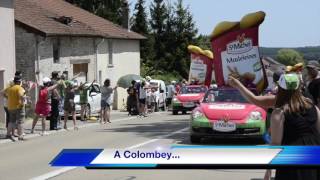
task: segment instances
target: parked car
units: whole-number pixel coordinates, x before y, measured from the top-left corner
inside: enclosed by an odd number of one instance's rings
[[[166,94],[167,92],[166,87],[164,81],[160,80],[156,80],[152,79],[151,81],[150,79],[150,86],[152,87],[156,87],[156,93],[155,91],[156,97],[156,104],[155,111],[159,111],[159,109],[165,110],[165,106]]]
[[[183,87],[182,87],[175,97],[173,98],[172,103],[172,111],[173,115],[176,115],[180,112],[178,111],[182,111],[183,114],[186,114],[187,111],[192,111],[200,102],[203,98],[207,90],[207,87],[203,85],[191,85]]]
[[[90,88],[88,91],[87,97],[88,99],[88,103],[86,106],[86,112],[85,117],[89,117],[93,114],[99,114],[100,110],[101,97],[100,86],[98,83],[94,83]],[[76,112],[77,116],[80,116],[81,105],[80,104],[80,98],[79,91],[76,91],[75,96],[75,100],[74,98]],[[92,83],[89,83],[85,84],[85,87],[89,87],[91,84]],[[64,112],[60,112],[60,115],[63,116],[64,114]]]
[[[267,114],[265,110],[257,106],[246,101],[238,90],[229,88],[219,88],[217,89],[210,89],[206,94],[201,104],[192,111],[190,122],[190,141],[193,143],[199,143],[203,137],[224,138],[253,138],[256,140],[263,140],[263,136],[266,131],[266,118]]]

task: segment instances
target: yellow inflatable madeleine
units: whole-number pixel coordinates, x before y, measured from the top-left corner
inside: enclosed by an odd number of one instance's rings
[[[292,71],[301,71],[303,67],[303,63],[297,63],[299,64],[295,64],[292,69]]]
[[[188,51],[192,53],[203,55],[209,57],[211,59],[213,59],[213,53],[209,50],[204,50],[197,46],[191,45],[188,46]]]
[[[243,29],[254,27],[260,25],[264,20],[266,14],[262,11],[258,11],[258,12],[248,14],[243,17],[240,22],[240,28]]]
[[[210,58],[210,59],[214,59],[214,57],[212,51],[208,50],[204,50],[204,55]]]
[[[189,52],[195,53],[198,54],[202,54],[202,50],[203,51],[200,47],[192,45],[189,45],[188,48]]]
[[[286,66],[286,71],[287,73],[292,71],[293,69],[293,67],[291,66]]]
[[[239,26],[239,22],[234,22],[224,21],[222,22],[221,22],[217,25],[216,26],[211,34],[211,38],[214,38],[219,36],[231,30],[235,29]]]
[[[303,63],[299,63],[295,65],[293,66],[297,68],[302,68],[303,67]]]

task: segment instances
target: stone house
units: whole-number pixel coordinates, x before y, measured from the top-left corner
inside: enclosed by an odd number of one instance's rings
[[[15,47],[14,14],[14,4],[13,0],[1,0],[0,3],[0,23],[1,21],[0,30],[0,41],[1,39],[0,48],[0,90],[2,90],[6,85],[9,80],[14,77],[15,69]],[[3,106],[4,105],[3,98],[4,97],[0,96],[0,123],[6,122],[5,121],[5,114]]]
[[[85,81],[90,82],[95,80],[102,85],[104,79],[109,78],[114,86],[120,77],[127,74],[140,74],[140,40],[146,38],[141,35],[116,25],[109,21],[99,17],[62,0],[16,0],[15,4],[16,68],[24,73],[26,79],[31,80],[35,80],[35,72],[40,71],[39,80],[43,77],[50,77],[52,71],[58,71],[61,73],[66,73],[69,78],[79,74],[78,81]],[[115,109],[121,108],[126,97],[126,89],[118,88],[115,98],[114,105]]]

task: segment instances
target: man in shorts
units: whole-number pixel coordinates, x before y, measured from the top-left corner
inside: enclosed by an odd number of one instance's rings
[[[147,94],[146,89],[146,85],[145,81],[143,81],[140,86],[139,89],[139,107],[140,105],[139,110],[139,117],[147,117],[146,112],[147,108],[146,110],[146,98]]]
[[[25,115],[24,109],[25,91],[21,84],[22,81],[20,76],[16,76],[14,79],[14,85],[6,89],[4,93],[5,93],[6,97],[7,97],[8,109],[10,116],[7,133],[7,138],[14,140],[13,135],[15,128],[17,125],[18,133],[18,140],[24,140],[23,133],[24,114]]]

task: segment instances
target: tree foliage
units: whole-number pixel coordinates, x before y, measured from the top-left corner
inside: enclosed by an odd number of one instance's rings
[[[68,2],[76,5],[94,14],[109,20],[117,24],[121,25],[122,21],[122,17],[126,14],[123,14],[126,8],[128,8],[128,4],[126,0],[65,0]]]
[[[183,0],[178,0],[174,5],[167,3],[167,4],[162,0],[154,0],[152,4],[150,9],[151,17],[150,23],[155,43],[154,44],[154,48],[155,56],[153,62],[153,66],[157,67],[158,71],[176,73],[180,75],[185,78],[188,77],[189,66],[190,62],[190,56],[187,50],[187,45],[194,43],[197,32],[193,18],[188,8],[184,7]]]
[[[278,52],[276,57],[277,61],[285,65],[291,65],[291,66],[301,62],[304,62],[303,56],[298,52],[292,49],[280,49]]]
[[[148,19],[147,14],[145,10],[144,3],[145,5],[145,0],[138,0],[137,4],[135,5],[133,17],[131,19],[131,30],[135,32],[139,33],[145,36],[146,38],[147,39],[141,41],[141,65],[144,66],[152,65],[150,64],[153,58],[152,48],[153,46],[153,38],[150,34],[150,29],[148,23]],[[144,73],[148,73],[152,69],[148,68],[145,68],[143,72]]]
[[[151,4],[150,12],[151,20],[150,18],[151,33],[154,39],[153,52],[154,50],[154,57],[153,61],[152,66],[156,67],[157,71],[153,73],[160,73],[161,70],[166,68],[166,60],[164,55],[166,52],[166,42],[163,40],[166,38],[165,33],[167,18],[167,8],[165,2],[162,0],[154,0]]]
[[[190,56],[188,52],[187,47],[189,44],[193,44],[195,43],[195,39],[197,32],[197,30],[194,23],[192,14],[189,11],[189,9],[184,7],[183,4],[183,0],[178,0],[175,6],[175,8],[176,14],[174,23],[176,27],[175,28],[176,37],[175,40],[176,40],[175,45],[175,55],[174,66],[171,68],[177,69],[178,73],[183,77],[188,77],[188,73],[190,64]],[[179,67],[181,68],[176,68]]]
[[[179,78],[187,78],[190,64],[190,55],[187,50],[187,46],[190,44],[197,44],[198,41],[208,44],[204,37],[197,38],[197,29],[191,13],[188,7],[184,6],[183,0],[174,0],[172,5],[170,1],[162,0],[152,0],[150,7],[150,15],[148,16],[145,6],[145,0],[138,0],[134,9],[133,16],[130,20],[131,30],[144,35],[147,39],[141,41],[141,74],[166,78],[171,79],[174,77]],[[97,15],[112,21],[118,24],[121,24],[124,9],[127,8],[127,0],[65,0],[76,5]]]

